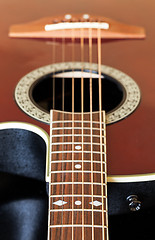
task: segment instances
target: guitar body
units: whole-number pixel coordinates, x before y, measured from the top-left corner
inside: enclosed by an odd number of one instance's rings
[[[155,134],[154,130],[155,114],[155,99],[154,90],[155,86],[154,77],[154,36],[155,36],[153,24],[154,20],[154,10],[155,4],[153,0],[149,0],[149,4],[144,0],[140,2],[136,0],[131,5],[131,1],[120,1],[108,0],[95,2],[86,0],[85,3],[81,0],[74,2],[70,0],[53,2],[48,0],[46,4],[42,1],[28,3],[27,1],[21,1],[11,2],[6,0],[1,3],[0,12],[2,20],[0,23],[1,27],[1,38],[0,42],[1,62],[0,67],[1,77],[0,100],[0,113],[1,131],[3,136],[12,134],[10,129],[23,129],[34,132],[44,139],[42,157],[44,164],[40,160],[38,168],[36,164],[35,176],[32,171],[23,172],[23,168],[27,165],[21,165],[21,161],[19,155],[19,171],[17,175],[35,179],[38,181],[43,181],[43,172],[39,172],[40,166],[44,165],[42,169],[45,169],[45,147],[47,156],[48,146],[49,125],[33,118],[26,114],[18,107],[14,98],[15,93],[15,88],[22,77],[35,69],[51,64],[70,61],[70,54],[66,55],[65,59],[62,58],[62,49],[57,42],[55,48],[56,53],[54,59],[52,53],[53,45],[50,41],[46,41],[27,39],[10,39],[8,36],[9,29],[12,24],[17,24],[26,23],[44,17],[49,16],[62,15],[68,13],[90,13],[101,16],[103,15],[127,24],[135,25],[144,27],[146,31],[146,39],[142,40],[131,40],[109,41],[102,44],[102,64],[113,68],[119,70],[132,78],[138,84],[141,94],[141,99],[139,104],[135,110],[126,117],[114,123],[108,124],[106,129],[107,135],[107,145],[108,179],[110,188],[109,193],[111,205],[109,213],[114,216],[117,214],[128,213],[128,205],[123,201],[130,195],[139,192],[143,201],[144,195],[146,200],[144,204],[147,208],[153,205],[153,202],[148,201],[148,197],[154,199],[154,192],[152,197],[151,192],[154,187],[155,173],[155,164],[154,159],[155,151],[154,142]],[[16,168],[9,171],[9,164],[11,163],[6,161],[6,165],[2,163],[1,171],[13,174],[16,174]],[[42,198],[46,205],[47,203],[46,193],[39,195],[38,191],[35,196]],[[75,47],[75,55],[78,62],[79,52]],[[11,152],[14,156],[14,162],[17,156],[15,152]],[[123,198],[120,197],[122,190],[124,193]],[[111,218],[110,222],[114,224],[115,220]],[[36,239],[31,235],[29,239]],[[8,215],[5,211],[4,209],[4,216]],[[97,62],[95,57],[92,62]],[[44,232],[43,239],[47,236]],[[38,156],[34,160],[35,165]],[[31,165],[27,166],[32,170]],[[119,222],[124,221],[123,217]],[[46,215],[44,208],[44,218]],[[113,200],[115,195],[116,202]],[[41,146],[40,140],[39,141],[39,146]],[[134,182],[138,182],[136,186]],[[118,187],[119,191],[115,191]],[[21,139],[19,137],[14,139]],[[23,205],[21,203],[21,210]]]
[[[146,30],[147,36],[145,40],[131,40],[110,42],[102,45],[102,60],[103,64],[113,67],[125,73],[133,78],[139,86],[141,93],[141,102],[135,112],[122,121],[112,124],[107,127],[107,141],[108,163],[108,175],[123,175],[155,173],[154,154],[154,132],[155,112],[153,67],[154,55],[154,30],[151,23],[153,22],[153,10],[154,4],[152,0],[149,5],[144,1],[140,3],[143,9],[139,8],[138,2],[134,2],[135,7],[128,2],[122,5],[122,2],[117,1],[117,12],[114,6],[116,2],[110,1],[95,6],[95,14],[102,15],[104,8],[104,15],[129,24],[143,26]],[[25,2],[17,4],[19,9],[14,5],[5,1],[1,6],[1,18],[4,18],[1,22],[1,90],[0,99],[1,113],[0,122],[17,121],[31,123],[40,127],[49,133],[49,127],[29,117],[18,108],[14,100],[14,90],[19,80],[25,75],[35,69],[52,63],[52,47],[47,43],[41,41],[27,40],[12,40],[8,38],[9,25],[22,23],[34,20],[45,16],[58,14],[64,12],[73,12],[75,13],[80,11],[80,3],[71,7],[69,0],[61,9],[58,3],[54,3],[48,2],[45,7],[41,3],[31,7]],[[81,11],[93,11],[93,2],[89,9],[85,6]],[[55,62],[61,61],[61,53],[57,52]],[[8,3],[9,5],[9,16],[6,16]],[[127,8],[132,14],[126,15]],[[33,11],[35,7],[39,10]],[[132,9],[136,9],[135,13]],[[41,10],[43,6],[44,11]],[[144,15],[144,8],[146,10]]]

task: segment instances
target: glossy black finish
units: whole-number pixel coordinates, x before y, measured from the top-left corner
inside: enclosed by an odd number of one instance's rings
[[[0,131],[0,172],[4,172],[14,174],[31,178],[44,181],[45,179],[45,173],[46,151],[46,145],[43,139],[38,135],[30,131],[19,129],[5,129]]]

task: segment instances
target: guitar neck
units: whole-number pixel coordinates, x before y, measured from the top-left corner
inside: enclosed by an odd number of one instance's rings
[[[51,113],[50,151],[51,150],[49,194],[49,215],[48,238],[49,240],[82,239],[108,240],[107,204],[107,200],[106,149],[105,115],[105,111],[90,113],[67,113],[53,110]]]

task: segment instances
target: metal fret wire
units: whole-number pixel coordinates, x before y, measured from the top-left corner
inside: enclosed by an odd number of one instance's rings
[[[63,209],[63,212],[64,211],[71,212],[71,211],[75,211],[79,212],[83,211],[83,209]],[[50,210],[50,212],[58,212],[62,211],[61,209],[54,209]],[[85,209],[84,208],[84,212],[93,212],[91,211],[93,210]],[[93,211],[96,212],[102,212],[102,210],[98,210],[94,209]],[[106,210],[103,211],[106,212]]]
[[[52,161],[52,163],[60,163],[60,161],[67,162],[72,162],[72,160],[60,160],[62,159],[56,161]],[[101,164],[101,161],[92,161],[95,163]],[[88,160],[84,160],[84,162],[89,163],[91,163],[91,159],[90,161]],[[82,162],[82,160],[75,160],[74,158],[74,162]],[[104,162],[103,163],[104,165]]]
[[[57,185],[62,184],[66,185],[73,184],[72,182],[64,182],[66,183],[62,182],[53,182],[52,185]],[[102,186],[102,183],[99,183],[95,182],[92,184]],[[79,184],[83,185],[83,182],[74,182],[74,184]],[[93,183],[88,182],[84,182],[85,185],[89,185]],[[104,183],[103,185],[105,185]]]
[[[48,227],[53,228],[59,228],[62,226],[60,225],[55,225],[53,226],[51,225]],[[84,225],[78,224],[74,224],[73,227],[81,227]],[[103,226],[99,225],[94,225],[94,228],[103,228]],[[69,228],[73,225],[67,224],[68,225],[65,224],[64,223],[63,227],[69,227]],[[86,227],[90,228],[93,226],[91,225],[87,225],[89,224],[83,226],[86,228]],[[105,229],[107,229],[107,226],[104,226]]]
[[[91,153],[91,151],[74,151],[70,150],[66,151],[67,150],[63,151],[54,151],[50,154],[61,153],[59,152],[64,153],[73,153],[71,152],[78,153],[83,153],[83,152],[87,153]],[[94,153],[99,154],[100,154],[100,151],[93,151]],[[105,154],[104,152],[103,155]]]
[[[92,169],[91,171],[83,170],[85,171],[77,170],[66,170],[62,171],[51,171],[51,174],[60,173],[64,172],[67,173],[92,173]],[[100,174],[101,174],[101,171],[93,171],[93,173]]]
[[[64,123],[72,123],[72,121],[70,120],[65,120]],[[77,123],[81,123],[81,121],[80,120],[76,120],[73,122]],[[53,121],[53,124],[57,123],[61,123],[61,121]],[[90,123],[90,121],[86,121],[88,120],[82,122],[86,123]],[[93,123],[98,124],[100,123],[96,121],[92,121],[94,122]],[[103,124],[104,124],[104,122],[100,122]]]
[[[72,144],[72,142],[65,142],[67,143],[62,143],[62,145],[65,144],[65,145]],[[91,143],[87,142],[84,142],[84,145],[89,145],[90,144],[91,146]],[[53,143],[52,145],[59,145],[60,143],[58,141],[57,143]],[[93,143],[93,145],[100,145],[100,143]],[[79,144],[79,142],[74,142],[74,144]],[[106,145],[104,144],[103,142],[102,146]]]
[[[53,198],[57,197],[61,197],[63,195],[52,195],[49,197]],[[82,197],[82,194],[74,194],[75,197]],[[98,198],[102,198],[102,196],[98,195],[93,195],[93,197]],[[72,194],[66,194],[63,196],[68,197],[72,197]],[[92,195],[86,195],[85,193],[84,197],[92,197]],[[105,196],[104,198],[106,198]],[[75,210],[77,210],[76,208]]]
[[[59,130],[63,129],[64,128],[59,127],[60,128],[53,128],[53,130]],[[76,127],[76,128],[73,129],[76,130],[74,129],[78,130],[76,129],[82,130],[82,128],[80,127]],[[66,129],[71,129],[71,127],[64,127],[65,130]],[[94,130],[100,130],[100,128],[92,128]],[[91,130],[91,127],[89,128],[85,127],[85,129],[90,130]],[[102,131],[104,131],[103,129]]]
[[[54,135],[53,138],[56,137],[56,138],[66,136],[72,136],[72,134],[64,135],[59,135],[61,134],[57,135]],[[74,134],[74,136],[82,136],[82,134]],[[91,135],[87,134],[86,136],[86,134],[83,136],[89,137]],[[99,137],[101,136],[95,135],[92,136],[95,137]],[[104,138],[104,136],[101,137]]]
[[[65,120],[64,123],[72,123],[72,121],[70,120]],[[76,120],[73,122],[77,123],[81,123],[81,121],[80,120]],[[57,123],[61,123],[61,121],[53,121],[53,124]],[[82,122],[86,123],[90,123],[90,121],[86,121],[88,120]],[[98,124],[100,123],[96,121],[92,121],[94,122],[93,123]],[[100,122],[103,124],[104,124],[104,122]]]

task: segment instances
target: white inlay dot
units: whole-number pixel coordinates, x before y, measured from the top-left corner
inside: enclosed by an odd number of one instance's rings
[[[83,19],[89,19],[90,16],[88,14],[84,14],[83,17]]]
[[[81,201],[77,200],[76,202],[75,200],[75,205],[81,205]]]
[[[66,14],[65,17],[65,19],[69,20],[73,17],[69,14]]]
[[[98,206],[102,205],[102,203],[96,200],[92,202],[90,202],[88,203],[92,205],[93,203],[94,206]]]
[[[81,146],[80,145],[76,145],[78,146],[75,146],[76,151],[77,150],[81,150]]]
[[[52,204],[54,204],[60,206],[62,206],[66,204],[67,204],[67,202],[60,200],[57,201]]]
[[[76,164],[75,167],[77,169],[81,169],[81,165],[80,164]]]

